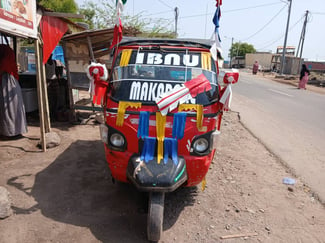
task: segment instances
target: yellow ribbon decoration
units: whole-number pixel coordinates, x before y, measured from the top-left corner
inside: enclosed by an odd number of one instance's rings
[[[128,107],[135,108],[141,108],[141,102],[132,102],[120,101],[119,104],[118,109],[118,113],[116,122],[116,126],[122,126],[124,121],[124,116],[125,112]]]
[[[120,61],[120,65],[121,67],[126,66],[129,64],[130,58],[132,53],[132,49],[126,49],[122,51],[122,53]]]
[[[202,69],[211,71],[212,68],[211,63],[211,54],[207,52],[201,52],[201,61]]]
[[[197,114],[196,113],[197,125],[198,130],[200,130],[202,129],[203,119],[203,107],[202,105],[192,104],[180,104],[178,110],[179,112],[189,110],[196,110]]]
[[[157,148],[157,163],[160,164],[160,163],[163,158],[163,149],[165,132],[166,116],[161,116],[163,115],[159,112],[156,112],[156,130],[158,143]]]
[[[204,177],[202,181],[201,187],[202,191],[204,191],[206,187],[206,177]]]

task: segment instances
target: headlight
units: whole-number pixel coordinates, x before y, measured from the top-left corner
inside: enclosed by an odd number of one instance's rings
[[[104,143],[108,144],[108,127],[106,125],[102,124],[100,126],[100,133],[101,139]]]
[[[206,151],[209,147],[209,143],[207,139],[205,138],[200,138],[198,139],[194,142],[193,147],[195,151],[195,152],[200,153],[202,153]]]
[[[220,131],[216,130],[216,131],[212,133],[212,138],[211,136],[212,140],[212,149],[216,149],[217,147],[217,146],[219,139],[220,135]]]
[[[118,147],[123,147],[125,143],[124,137],[121,134],[117,133],[113,133],[110,137],[110,142],[113,146]]]

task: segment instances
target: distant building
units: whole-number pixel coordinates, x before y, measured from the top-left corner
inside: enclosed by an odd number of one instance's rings
[[[308,61],[307,61],[304,61],[304,64],[306,64],[307,68],[312,71],[319,72],[325,72],[325,62]]]
[[[286,57],[287,55],[291,56],[295,56],[295,47],[293,46],[287,46],[286,49]],[[283,50],[284,50],[283,46],[278,46],[276,52],[276,54],[281,54],[281,55],[283,54]]]
[[[271,70],[272,66],[271,63],[273,54],[269,52],[258,52],[256,53],[247,53],[245,58],[247,68],[252,68],[252,67],[256,60],[259,64],[260,65],[262,70]]]
[[[258,62],[260,66],[260,70],[265,71],[272,71],[279,72],[280,70],[283,52],[283,48],[282,46],[278,46],[275,54],[274,54],[270,52],[264,52],[250,53],[246,54],[245,62],[246,64],[246,68],[252,68],[253,65],[255,61],[259,61]],[[287,46],[286,49],[284,69],[283,72],[284,74],[295,75],[299,73],[300,59],[301,58],[295,57],[295,47],[293,46]]]
[[[243,56],[234,56],[236,57],[232,57],[231,62],[231,67],[234,68],[245,68],[245,57]]]

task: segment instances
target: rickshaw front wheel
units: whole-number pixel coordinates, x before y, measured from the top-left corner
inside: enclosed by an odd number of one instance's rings
[[[148,240],[151,241],[156,242],[160,240],[160,238],[163,228],[163,223],[164,203],[165,193],[163,192],[150,192],[149,197],[148,209],[147,228],[147,232]]]

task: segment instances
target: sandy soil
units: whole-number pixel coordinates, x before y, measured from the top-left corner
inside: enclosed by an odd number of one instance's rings
[[[13,215],[0,221],[0,242],[8,243],[19,242],[29,243],[44,242],[146,242],[146,227],[147,195],[137,191],[130,185],[112,183],[110,173],[104,157],[103,145],[99,140],[99,129],[97,124],[71,126],[67,124],[54,124],[54,130],[62,137],[62,144],[43,153],[36,147],[39,135],[39,127],[30,126],[26,138],[15,141],[0,141],[0,186],[6,187],[11,194]],[[218,150],[207,177],[207,187],[203,192],[200,186],[193,188],[183,188],[166,195],[163,234],[160,242],[208,242],[325,242],[325,208],[314,198],[312,193],[298,177],[295,186],[289,186],[282,183],[283,177],[293,177],[287,168],[241,125],[237,112],[228,112],[224,116]],[[220,236],[255,233],[255,236],[225,239]]]

